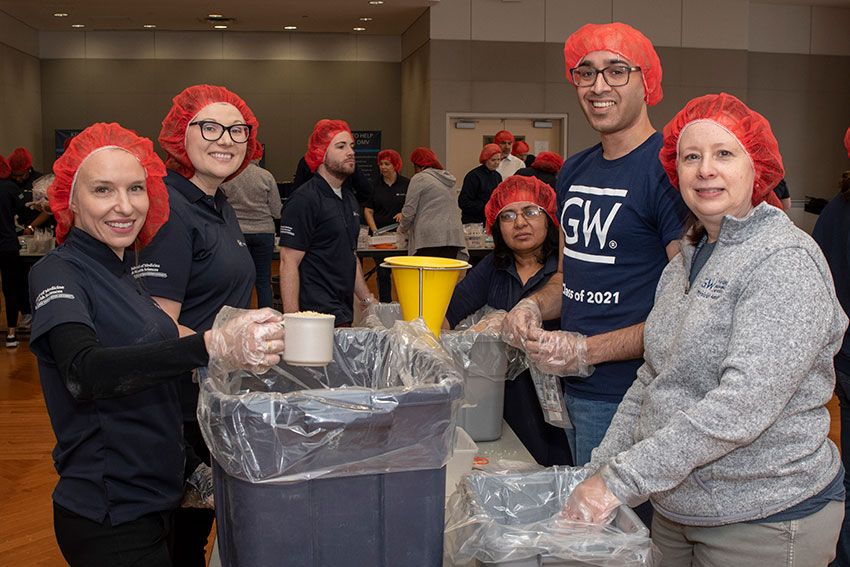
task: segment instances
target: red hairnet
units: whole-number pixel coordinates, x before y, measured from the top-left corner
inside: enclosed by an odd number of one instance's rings
[[[712,121],[730,132],[738,141],[749,156],[755,172],[752,202],[754,206],[764,201],[779,208],[783,206],[772,190],[784,176],[784,169],[777,141],[766,118],[749,108],[734,96],[724,93],[701,96],[690,101],[664,128],[664,144],[659,154],[659,158],[672,184],[679,189],[677,166],[678,144],[682,132],[688,125],[696,121],[705,120]]]
[[[656,51],[649,39],[636,29],[626,24],[616,22],[608,24],[586,24],[573,33],[565,42],[564,55],[566,66],[566,75],[569,81],[574,82],[569,69],[575,68],[588,53],[595,51],[610,51],[627,60],[633,65],[641,67],[641,76],[645,92],[644,99],[649,106],[655,105],[663,99],[662,85],[662,67]]]
[[[18,147],[11,153],[8,159],[8,163],[12,174],[17,175],[25,174],[32,166],[32,155],[26,148]]]
[[[495,134],[494,139],[495,144],[501,144],[502,142],[509,141],[513,143],[515,138],[512,133],[506,130],[501,130]]]
[[[547,151],[545,152],[541,152],[536,156],[535,160],[532,164],[531,167],[548,173],[557,174],[563,165],[564,161],[562,157],[556,153]]]
[[[11,169],[5,157],[0,154],[0,180],[9,178],[11,174]]]
[[[56,177],[47,192],[50,207],[57,221],[56,238],[59,243],[63,242],[74,222],[74,215],[69,206],[73,184],[77,173],[84,161],[96,150],[106,147],[115,147],[123,149],[133,155],[144,169],[146,177],[146,190],[149,200],[149,209],[143,226],[136,240],[136,246],[145,247],[168,219],[169,213],[168,194],[163,178],[167,173],[164,164],[154,151],[152,142],[146,138],[141,137],[115,123],[97,123],[90,126],[73,138],[66,151],[54,162],[53,169]]]
[[[409,160],[416,166],[423,168],[428,168],[443,169],[443,166],[438,159],[435,153],[430,149],[426,147],[417,147],[412,153]]]
[[[387,149],[379,152],[377,158],[378,165],[380,162],[385,160],[390,162],[397,173],[401,171],[402,165],[402,159],[400,155],[397,151],[391,149]]]
[[[189,87],[173,98],[171,109],[163,121],[158,141],[167,155],[166,166],[187,178],[194,177],[195,169],[186,151],[185,141],[189,123],[207,106],[217,103],[229,103],[241,113],[245,123],[252,127],[247,144],[246,153],[242,163],[234,173],[227,177],[226,181],[234,178],[246,167],[250,161],[262,157],[262,147],[257,138],[259,124],[254,114],[243,100],[237,95],[223,87],[203,84]]]
[[[499,213],[507,206],[513,203],[526,201],[536,204],[544,209],[556,227],[559,225],[556,219],[557,199],[555,191],[547,184],[535,177],[529,177],[514,175],[505,180],[494,189],[485,207],[486,231],[490,233]]]
[[[485,162],[490,159],[493,155],[497,154],[501,154],[501,150],[497,144],[486,144],[482,149],[479,156],[479,162],[483,164]]]
[[[848,129],[846,133],[845,134],[844,141],[844,145],[847,150],[848,154],[848,157],[850,157],[850,127],[848,127]]]
[[[340,120],[322,119],[317,122],[308,140],[308,148],[305,154],[305,161],[312,172],[315,172],[319,166],[323,163],[327,150],[333,138],[341,132],[347,132],[351,135],[351,130],[347,122]]]
[[[519,156],[524,155],[528,153],[530,149],[527,143],[521,140],[514,142],[512,150],[512,155],[519,157]]]

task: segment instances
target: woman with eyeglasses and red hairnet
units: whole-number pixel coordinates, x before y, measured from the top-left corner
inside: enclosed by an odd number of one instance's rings
[[[210,498],[210,473],[191,452],[184,451],[179,384],[181,374],[206,365],[212,357],[237,367],[256,368],[275,365],[283,348],[281,317],[270,310],[242,313],[220,328],[179,338],[177,325],[152,299],[130,272],[137,252],[149,244],[169,218],[168,194],[162,178],[167,173],[151,142],[116,124],[98,124],[83,130],[54,165],[55,179],[47,193],[57,221],[56,239],[61,245],[46,255],[30,272],[30,293],[34,314],[30,348],[38,359],[41,384],[57,443],[53,455],[59,481],[53,494],[55,534],[60,548],[70,566],[172,566],[167,544],[174,511],[183,503],[197,505],[202,497]]]
[[[462,212],[462,222],[484,224],[485,220],[484,209],[493,191],[502,181],[502,177],[497,170],[501,161],[501,150],[497,144],[486,144],[479,154],[479,165],[468,172],[464,178],[461,190],[458,196],[458,204]]]
[[[217,312],[225,305],[240,308],[249,308],[255,280],[255,268],[235,213],[219,186],[238,175],[253,160],[262,156],[262,148],[257,138],[258,122],[253,112],[239,96],[222,86],[196,85],[186,89],[174,97],[171,108],[162,123],[159,142],[166,155],[170,217],[151,244],[142,251],[139,265],[134,268],[134,274],[181,329],[181,333],[206,331],[211,328]],[[174,564],[193,567],[205,564],[205,546],[214,516],[211,510],[179,510],[175,518]],[[188,372],[181,382],[181,399],[184,409],[184,433],[196,452],[209,465],[209,454],[200,432],[196,417],[198,386]]]
[[[816,243],[789,220],[772,190],[784,172],[778,145],[766,119],[729,94],[701,96],[689,102],[665,127],[660,162],[692,213],[690,228],[681,243],[682,251],[665,267],[645,329],[645,360],[588,467],[594,474],[573,491],[564,509],[567,519],[601,523],[622,503],[633,507],[649,498],[655,511],[651,535],[665,565],[786,565],[792,556],[795,564],[825,566],[833,559],[844,509],[843,472],[839,452],[829,439],[830,417],[826,405],[832,395],[835,378],[832,359],[841,343],[848,321],[835,294],[828,265]]]
[[[466,241],[461,220],[461,214],[455,195],[456,176],[445,170],[436,155],[430,148],[418,147],[411,153],[410,160],[414,166],[415,175],[411,178],[398,231],[408,235],[408,251],[410,255],[431,256],[461,259],[466,259]]]
[[[850,169],[844,171],[838,184],[839,194],[831,200],[821,212],[812,232],[812,236],[821,248],[830,267],[838,299],[846,313],[850,313]],[[839,401],[841,428],[841,453],[844,470],[844,480],[845,492],[850,488],[850,329],[844,335],[841,347],[834,359],[834,367],[836,375],[835,393]],[[842,567],[850,565],[850,512],[845,493],[845,515],[836,551],[835,565]],[[850,127],[844,136],[844,146],[850,159]]]
[[[558,223],[556,217],[556,195],[551,187],[535,178],[514,175],[499,184],[492,193],[485,207],[486,229],[493,236],[494,250],[477,264],[456,286],[446,316],[446,325],[453,328],[465,318],[484,309],[503,310],[501,314],[487,315],[481,323],[499,333],[501,318],[521,300],[541,288],[558,270]],[[544,419],[530,374],[526,372],[505,384],[504,418],[536,461],[543,466],[572,464],[567,438],[564,430],[547,424]],[[545,329],[558,329],[558,320],[545,322]]]

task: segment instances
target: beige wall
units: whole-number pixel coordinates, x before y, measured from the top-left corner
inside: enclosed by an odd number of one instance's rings
[[[401,142],[400,100],[401,64],[396,62],[358,61],[335,61],[119,59],[48,59],[42,60],[43,106],[42,132],[45,156],[51,151],[55,129],[80,128],[97,121],[116,121],[156,140],[162,120],[170,107],[172,97],[188,86],[201,83],[224,85],[244,98],[260,121],[260,141],[266,144],[267,156],[266,165],[279,181],[291,180],[298,160],[304,153],[308,136],[315,122],[322,118],[340,118],[348,121],[353,129],[382,131],[382,142],[385,147],[398,147]]]
[[[15,147],[22,146],[27,148],[32,152],[35,169],[43,167],[41,144],[41,86],[40,63],[37,57],[37,32],[12,19],[0,12],[0,71],[0,106],[3,110],[3,115],[0,119],[0,152],[6,157]]]
[[[413,149],[417,147],[430,145],[430,76],[429,19],[427,11],[411,25],[402,36],[401,89],[401,119],[402,137],[400,150],[403,160],[403,174],[409,176],[413,175],[413,168],[408,159]],[[443,154],[438,153],[439,158],[443,159]]]

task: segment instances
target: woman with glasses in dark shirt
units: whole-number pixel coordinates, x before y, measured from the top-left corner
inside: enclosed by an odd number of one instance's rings
[[[446,315],[447,323],[453,328],[463,319],[485,306],[509,312],[518,302],[540,288],[557,272],[558,252],[558,226],[556,218],[556,195],[552,188],[535,177],[511,176],[496,187],[485,207],[486,229],[493,235],[494,251],[479,262],[456,287]],[[545,422],[530,375],[527,371],[514,380],[505,382],[504,418],[537,462],[544,466],[572,464],[567,438],[563,429],[554,427]],[[546,329],[558,329],[558,320],[543,322]],[[499,327],[499,318],[491,320],[493,325]]]
[[[240,308],[249,307],[255,280],[255,268],[235,213],[219,185],[243,172],[251,160],[261,158],[262,150],[256,135],[259,125],[252,111],[240,97],[223,87],[197,84],[186,89],[175,97],[170,111],[163,121],[158,141],[167,155],[168,174],[165,179],[169,195],[170,217],[149,246],[144,249],[134,273],[161,307],[177,323],[182,335],[191,331],[202,333],[211,328],[217,312],[225,305]],[[176,566],[200,567],[205,565],[205,547],[214,517],[212,510],[180,509],[175,515],[173,559]],[[201,436],[196,417],[198,386],[187,373],[181,381],[181,403],[183,408],[184,434],[200,458],[209,465],[209,453]]]

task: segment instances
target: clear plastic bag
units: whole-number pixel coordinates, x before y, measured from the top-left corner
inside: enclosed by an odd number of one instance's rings
[[[653,550],[648,530],[631,510],[625,507],[619,509],[610,524],[601,525],[568,521],[560,514],[569,494],[588,474],[583,468],[553,467],[538,472],[526,473],[474,472],[464,477],[447,505],[445,537],[445,565],[465,566],[474,560],[495,565],[545,558],[545,565],[559,566],[642,567],[655,565],[660,555]]]
[[[224,374],[210,367],[208,375],[201,380],[198,413],[199,424],[212,455],[228,475],[253,483],[290,482],[319,478],[442,468],[451,454],[453,436],[463,391],[463,382],[453,363],[423,322],[399,323],[389,330],[339,329],[335,331],[334,362],[324,368],[281,365],[261,375],[240,371]]]

